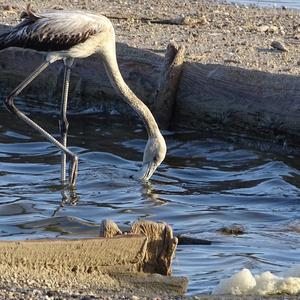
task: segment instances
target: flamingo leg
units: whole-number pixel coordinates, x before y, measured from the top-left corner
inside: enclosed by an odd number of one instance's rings
[[[68,149],[40,126],[32,120],[22,112],[16,107],[14,102],[14,98],[21,93],[22,90],[26,87],[43,71],[52,63],[59,59],[55,58],[57,59],[47,60],[44,62],[31,74],[20,84],[5,98],[4,103],[8,110],[15,115],[21,119],[38,132],[43,136],[66,154],[71,160],[69,172],[69,184],[73,187],[76,183],[77,174],[78,168],[78,157]]]
[[[64,77],[63,88],[61,105],[60,118],[59,124],[61,137],[61,142],[65,148],[66,146],[67,148],[67,137],[69,125],[67,118],[67,109],[68,99],[69,87],[71,68],[74,61],[73,57],[69,59],[68,58],[64,60],[65,69],[64,67]],[[61,156],[61,180],[63,184],[66,182],[66,154],[63,150]]]

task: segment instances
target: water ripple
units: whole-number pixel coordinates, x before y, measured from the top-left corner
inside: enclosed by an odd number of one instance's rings
[[[68,142],[71,150],[79,154],[79,173],[77,191],[77,202],[64,202],[64,190],[60,184],[60,152],[17,120],[12,124],[10,115],[0,109],[1,124],[0,133],[0,238],[8,239],[51,238],[93,236],[98,234],[98,224],[104,219],[113,219],[121,225],[129,225],[137,219],[149,219],[167,222],[172,225],[176,234],[185,233],[213,241],[211,246],[179,246],[174,263],[175,274],[188,275],[190,280],[189,293],[206,293],[212,291],[220,279],[243,268],[249,268],[259,273],[267,269],[278,273],[283,268],[300,262],[298,247],[300,241],[299,228],[300,205],[299,200],[300,176],[298,158],[280,156],[253,150],[226,142],[219,139],[199,137],[197,133],[167,132],[168,156],[149,184],[142,184],[130,178],[138,169],[141,163],[143,150],[146,143],[146,134],[142,127],[129,122],[123,123],[115,117],[109,119],[96,115],[70,116],[70,133]],[[34,115],[36,119],[58,138],[57,117],[50,115]],[[220,228],[236,225],[244,227],[246,232],[237,236],[221,234]]]

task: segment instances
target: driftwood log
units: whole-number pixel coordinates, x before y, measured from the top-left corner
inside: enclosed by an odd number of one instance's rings
[[[300,77],[287,75],[280,75],[228,66],[220,65],[208,65],[197,63],[185,63],[176,100],[176,106],[173,118],[181,126],[190,128],[215,129],[220,128],[227,132],[237,132],[241,134],[247,133],[253,136],[276,140],[283,140],[295,145],[299,144],[300,138],[300,93],[299,89]]]
[[[262,138],[285,145],[298,145],[300,141],[300,94],[299,90],[300,78],[292,75],[280,75],[228,66],[185,62],[183,68],[172,112],[172,128],[189,128],[201,131],[222,131]],[[119,112],[122,116],[135,115],[133,111],[117,96],[108,79],[100,59],[96,54],[86,59],[76,61],[71,77],[70,96],[70,112],[96,111],[109,112]],[[149,51],[131,48],[123,44],[118,44],[117,51],[121,72],[125,80],[133,90],[152,110],[155,106],[156,96],[159,91],[161,70],[164,63],[164,57]],[[63,68],[62,62],[57,62],[48,69],[29,87],[20,96],[25,110],[30,106],[47,111],[46,105],[58,111],[62,88]],[[0,52],[0,93],[4,96],[9,92],[37,66],[41,63],[43,56],[32,51],[16,49],[7,49]]]

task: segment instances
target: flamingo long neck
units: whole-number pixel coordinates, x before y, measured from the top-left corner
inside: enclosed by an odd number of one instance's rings
[[[149,138],[157,136],[160,132],[157,124],[151,112],[147,106],[138,98],[128,86],[125,82],[120,72],[116,58],[116,54],[115,43],[110,43],[110,47],[106,48],[105,51],[101,51],[101,55],[103,59],[106,71],[112,84],[118,92],[123,99],[133,108],[140,117],[145,125]]]

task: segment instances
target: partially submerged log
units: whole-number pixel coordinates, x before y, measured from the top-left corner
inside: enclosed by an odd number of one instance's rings
[[[226,132],[235,132],[281,142],[296,145],[300,142],[300,93],[299,89],[300,77],[288,75],[280,75],[228,66],[220,65],[208,65],[197,63],[185,63],[179,89],[177,95],[176,108],[173,120],[182,127],[207,129],[211,131],[220,129]]]
[[[185,62],[175,99],[175,105],[171,108],[172,114],[172,128],[189,128],[199,130],[234,132],[242,136],[246,134],[256,138],[263,138],[276,143],[297,145],[300,141],[300,120],[299,116],[300,106],[300,78],[296,76],[275,74],[229,66],[222,65]],[[94,55],[86,59],[76,61],[71,75],[70,98],[69,112],[95,111],[121,113],[125,118],[129,115],[136,115],[116,94],[107,77],[99,56]],[[156,96],[159,89],[161,69],[164,62],[163,57],[149,51],[131,48],[123,44],[118,44],[117,51],[121,72],[125,80],[137,95],[152,109],[156,107]],[[43,58],[41,54],[29,50],[15,49],[7,49],[0,52],[0,93],[4,96],[26,77],[34,68],[40,64]],[[44,105],[50,105],[53,112],[53,105],[58,109],[61,96],[63,72],[63,63],[57,62],[47,70],[20,95],[27,102],[22,104],[26,110],[26,105],[33,106],[33,99],[35,108],[46,110]]]
[[[0,279],[12,277],[22,281],[28,277],[38,285],[45,281],[46,277],[50,275],[61,283],[68,285],[71,277],[71,284],[108,289],[108,288],[129,287],[137,289],[142,287],[147,288],[146,284],[154,290],[167,292],[173,294],[181,294],[185,292],[187,287],[187,279],[183,277],[157,276],[158,271],[162,274],[171,273],[171,263],[176,247],[176,239],[172,240],[172,231],[170,227],[164,224],[157,224],[153,222],[138,222],[133,228],[138,234],[130,233],[121,235],[119,230],[114,230],[115,236],[104,238],[94,238],[74,240],[38,240],[16,241],[0,241]],[[111,220],[102,231],[106,236],[105,229],[112,233],[109,228],[118,228]],[[165,230],[173,242],[171,251],[169,243],[165,241],[166,236]],[[164,263],[160,271],[157,266],[162,261]],[[167,245],[167,247],[161,248],[161,245]]]

